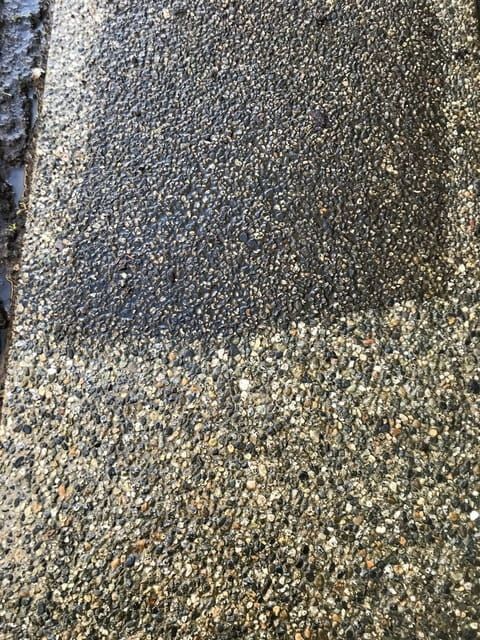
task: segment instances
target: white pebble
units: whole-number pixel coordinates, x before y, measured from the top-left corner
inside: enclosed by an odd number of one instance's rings
[[[238,385],[239,383],[239,386],[240,390],[245,392],[249,390],[250,386],[250,381],[247,379],[240,379]]]
[[[33,80],[37,80],[41,78],[44,73],[44,71],[42,68],[38,67],[34,67],[32,70],[32,78]]]

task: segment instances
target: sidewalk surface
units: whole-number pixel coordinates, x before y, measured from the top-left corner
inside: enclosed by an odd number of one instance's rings
[[[473,1],[467,0],[199,0],[192,2],[145,0],[56,0],[40,138],[16,309],[0,441],[0,639],[248,639],[473,639],[478,637],[479,584],[480,260],[479,48]]]

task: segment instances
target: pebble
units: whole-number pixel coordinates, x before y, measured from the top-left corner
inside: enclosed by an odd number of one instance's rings
[[[128,556],[125,561],[125,566],[128,568],[132,568],[135,564],[136,560],[136,556],[132,554]]]
[[[240,379],[238,385],[239,383],[239,387],[242,392],[247,392],[250,388],[250,381],[247,379]]]

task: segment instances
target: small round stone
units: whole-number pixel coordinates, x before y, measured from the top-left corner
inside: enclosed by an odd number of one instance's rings
[[[247,392],[250,388],[250,381],[247,379],[243,378],[241,379],[240,379],[238,383],[239,387],[242,392]]]
[[[134,566],[136,561],[136,557],[134,554],[130,554],[126,559],[125,562],[125,566],[128,568],[130,568]]]

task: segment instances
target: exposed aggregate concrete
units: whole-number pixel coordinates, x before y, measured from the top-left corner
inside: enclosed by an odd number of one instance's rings
[[[480,184],[478,43],[471,2],[233,2],[172,3],[71,0],[57,3],[32,215],[26,241],[1,437],[0,638],[257,639],[473,639],[478,637],[479,577],[480,262],[478,232]]]

